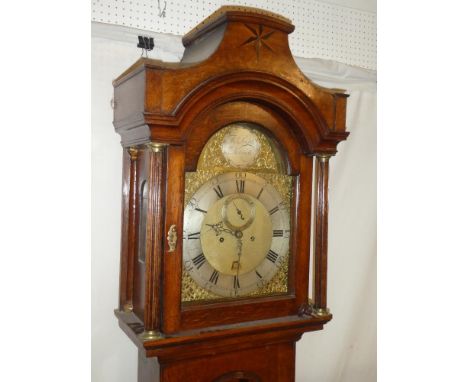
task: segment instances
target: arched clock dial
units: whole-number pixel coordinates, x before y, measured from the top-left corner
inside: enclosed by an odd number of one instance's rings
[[[231,172],[214,177],[203,185],[196,191],[186,207],[184,215],[184,243],[183,247],[184,267],[199,286],[221,296],[241,296],[252,292],[266,284],[276,273],[281,262],[286,259],[289,249],[289,215],[286,203],[275,188],[258,175],[242,172]]]

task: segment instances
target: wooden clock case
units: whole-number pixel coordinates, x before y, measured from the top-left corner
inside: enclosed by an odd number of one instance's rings
[[[243,7],[223,7],[182,38],[186,49],[182,62],[177,64],[142,58],[114,81],[114,125],[123,145],[123,180],[120,297],[116,314],[120,326],[139,349],[138,381],[218,381],[294,381],[295,344],[304,332],[320,330],[332,317],[327,308],[326,296],[327,272],[327,218],[328,160],[336,151],[337,144],[348,136],[345,127],[346,94],[342,90],[321,88],[313,83],[297,68],[289,48],[287,35],[295,29],[288,19],[261,10]],[[260,125],[281,147],[289,175],[296,175],[293,195],[291,227],[288,294],[191,304],[181,304],[182,250],[185,172],[195,170],[200,153],[208,140],[216,131],[233,122],[248,122]],[[140,191],[143,180],[147,183],[147,209],[142,213]],[[313,241],[313,287],[309,294],[310,241]],[[142,245],[140,232],[144,222],[145,234]],[[311,232],[312,213],[314,219],[313,238]]]

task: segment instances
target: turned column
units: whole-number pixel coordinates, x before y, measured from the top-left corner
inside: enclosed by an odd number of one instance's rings
[[[129,312],[133,310],[133,287],[134,261],[136,254],[137,220],[138,186],[138,165],[139,151],[136,147],[131,147],[126,150],[128,157],[124,159],[124,173],[128,173],[125,177],[124,192],[124,204],[123,208],[124,214],[128,215],[127,219],[122,220],[129,223],[124,226],[125,236],[123,231],[122,238],[126,238],[125,242],[121,249],[121,259],[122,263],[121,279],[120,302],[121,307],[124,311]]]
[[[316,154],[315,167],[314,226],[314,251],[313,290],[314,312],[318,315],[329,315],[329,310],[327,307],[327,260],[328,238],[328,190],[329,164],[330,154]]]
[[[146,264],[145,307],[144,326],[145,330],[142,336],[146,339],[158,338],[160,335],[159,331],[160,325],[160,318],[158,314],[161,305],[160,292],[161,273],[164,237],[162,230],[164,226],[164,206],[165,188],[164,188],[166,173],[166,144],[152,142],[147,146],[150,150],[149,169],[149,175],[148,182],[149,186],[148,195],[148,204],[146,234]]]

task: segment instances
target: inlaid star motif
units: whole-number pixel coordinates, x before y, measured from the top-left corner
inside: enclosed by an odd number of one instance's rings
[[[258,26],[258,30],[247,24],[244,24],[249,30],[253,35],[243,42],[241,46],[253,44],[256,50],[257,62],[259,59],[260,53],[260,49],[262,46],[266,48],[272,52],[274,52],[273,49],[265,42],[272,36],[275,31],[266,32],[261,24]]]

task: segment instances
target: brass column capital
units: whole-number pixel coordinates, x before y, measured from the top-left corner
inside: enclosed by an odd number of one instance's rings
[[[163,151],[164,148],[168,146],[168,144],[166,143],[155,142],[151,142],[146,145],[154,152],[159,152]]]
[[[130,156],[130,158],[133,162],[134,161],[138,158],[138,154],[139,152],[138,148],[134,147],[129,147],[127,150]]]
[[[333,155],[334,154],[322,153],[317,153],[313,155],[315,155],[319,161],[323,162],[327,162]]]

